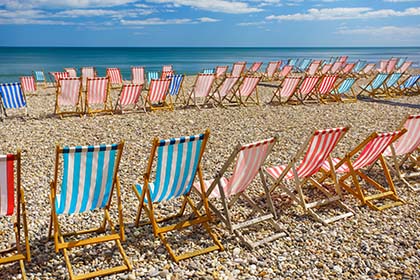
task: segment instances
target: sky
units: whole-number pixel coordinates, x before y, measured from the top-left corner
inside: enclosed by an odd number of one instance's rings
[[[372,1],[350,0],[141,0],[0,0],[0,46],[79,46],[164,47],[316,47],[393,46],[420,46],[420,0],[380,0]]]

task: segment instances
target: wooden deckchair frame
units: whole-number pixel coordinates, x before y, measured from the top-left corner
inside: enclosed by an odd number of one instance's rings
[[[221,83],[217,84],[215,90],[212,92],[210,92],[206,100],[206,103],[210,103],[211,100],[215,101],[219,106],[225,107],[222,101],[226,96],[230,94],[235,87],[240,81],[240,78],[238,77],[226,77]],[[226,95],[222,97],[220,94],[220,89],[223,85],[227,79],[236,79],[236,81],[232,86]]]
[[[127,257],[121,244],[121,241],[125,241],[124,226],[122,212],[121,189],[118,175],[118,171],[124,144],[123,139],[118,145],[118,153],[116,157],[111,193],[108,203],[103,209],[104,213],[104,217],[103,221],[99,227],[86,230],[82,230],[73,232],[63,233],[59,223],[58,216],[56,212],[55,204],[58,186],[58,175],[60,156],[63,153],[64,149],[58,145],[56,147],[55,160],[54,179],[50,184],[50,193],[51,215],[48,233],[48,239],[54,238],[55,252],[62,251],[69,274],[70,279],[87,279],[132,270],[132,266]],[[80,275],[75,275],[69,257],[69,249],[101,243],[114,241],[117,248],[123,260],[124,264],[110,268],[100,270]],[[111,218],[109,211],[111,204],[114,191],[116,191],[118,212],[118,216],[119,234],[116,230]],[[105,234],[107,226],[109,224],[110,234],[73,241],[65,241],[65,237],[74,236],[79,236],[85,234],[94,233]]]
[[[47,86],[47,75],[46,77],[44,69],[42,69],[38,71],[36,70],[32,71],[32,73],[34,77],[35,82],[37,85],[37,87],[39,83],[43,88],[46,88]],[[44,81],[42,82],[38,82],[37,78],[36,80],[36,76],[35,72],[42,72],[44,77]]]
[[[396,96],[401,95],[403,95],[408,88],[404,87],[405,88],[402,88],[409,79],[413,76],[418,76],[418,74],[414,74],[416,75],[410,75],[404,79],[399,83],[396,85],[388,89],[392,92],[392,94]],[[410,88],[410,89],[414,88],[416,89],[415,91],[416,93],[420,93],[420,88],[419,84],[420,78],[417,78],[417,80]]]
[[[294,97],[298,98],[297,97],[295,94],[297,91],[299,87],[302,80],[300,76],[294,76],[290,77],[285,77],[280,84],[273,93],[273,96],[269,102],[270,103],[274,103],[274,102],[276,98],[280,105],[281,104],[285,104],[291,102],[289,103],[296,104],[301,102],[298,99],[294,101],[294,100],[291,99]],[[295,88],[293,93],[285,100],[282,101],[282,96],[280,95],[280,91],[283,87],[284,86],[283,83],[288,79],[290,79],[299,80]]]
[[[125,87],[138,86],[140,86],[141,87],[138,101],[134,104],[129,104],[134,106],[133,107],[130,111],[134,111],[136,108],[145,112],[146,112],[145,103],[143,97],[141,93],[143,89],[143,85],[141,84],[123,84],[121,87],[115,107],[114,112],[119,112],[122,114],[128,111],[124,108],[123,107],[120,103],[121,95]],[[142,104],[142,106],[140,108],[139,102],[143,103]]]
[[[85,103],[85,107],[84,109],[86,114],[93,116],[96,113],[108,113],[106,112],[113,114],[114,110],[110,96],[110,81],[108,77],[106,77],[107,79],[106,94],[104,102],[104,106],[103,109],[92,109],[90,108],[88,99],[89,85],[90,85],[89,81],[94,80],[99,78],[100,77],[95,77],[93,78],[87,78],[86,85]]]
[[[13,228],[15,236],[15,244],[4,249],[0,250],[0,255],[9,254],[5,257],[0,257],[0,265],[14,262],[18,262],[21,270],[22,275],[22,279],[26,280],[27,279],[25,271],[24,261],[30,262],[31,260],[30,248],[28,236],[28,228],[27,223],[25,202],[24,195],[24,190],[21,184],[21,151],[22,150],[18,149],[16,154],[12,154],[13,159],[6,159],[16,161],[16,165],[14,173],[16,169],[16,185],[14,182],[14,191],[16,194],[15,199],[16,197],[15,205],[16,205],[14,213],[15,220],[13,224]],[[23,229],[25,248],[25,253],[23,252],[21,244],[21,226]]]
[[[249,105],[256,105],[260,106],[259,96],[258,91],[258,82],[256,85],[253,91],[248,95],[246,97],[241,95],[240,90],[241,92],[241,87],[244,82],[246,78],[257,79],[261,82],[261,77],[247,76],[245,76],[239,83],[238,81],[236,88],[230,91],[232,92],[231,96],[227,95],[224,96],[221,101],[222,106],[227,105],[233,106],[237,105],[246,107]],[[230,103],[226,103],[228,104],[223,103],[224,100],[226,100]],[[255,92],[255,98],[251,97]]]
[[[331,168],[331,172],[320,180],[315,177],[316,174],[306,178],[299,178],[297,171],[298,160],[303,157],[310,142],[315,135],[315,130],[307,139],[278,178],[274,182],[269,191],[271,195],[278,187],[289,195],[291,199],[299,205],[317,221],[325,225],[327,225],[338,220],[352,216],[355,212],[342,202],[343,198],[342,192],[337,181],[337,177],[335,173],[335,169],[330,154],[327,158]],[[313,210],[314,208],[328,205],[329,204],[335,204],[347,212],[327,219],[324,219]],[[309,203],[307,202],[302,189],[308,183],[325,195],[327,199],[321,199]],[[292,170],[294,177],[294,190],[286,186],[283,181],[290,170]],[[335,193],[333,193],[323,185],[327,178],[331,180],[334,187]],[[340,137],[337,142],[338,143],[349,129],[348,127],[345,127],[345,132]],[[295,193],[296,190],[297,196]]]
[[[56,90],[55,107],[54,114],[59,115],[61,119],[64,115],[75,115],[73,114],[79,115],[81,118],[83,114],[84,113],[82,105],[82,81],[81,77],[77,78],[66,78],[66,80],[79,80],[80,82],[80,86],[78,92],[78,101],[75,107],[75,111],[61,111],[60,105],[58,103],[58,98],[61,93],[61,78],[58,82],[58,85]]]
[[[4,104],[3,98],[2,98],[0,94],[0,121],[3,121],[4,117],[8,117],[7,112],[7,110],[17,110],[24,109],[25,113],[24,112],[25,116],[29,116],[28,109],[28,107],[26,95],[22,88],[20,81],[18,84],[19,84],[20,89],[22,92],[23,97],[25,104],[25,106],[24,107],[14,108],[6,108]],[[2,83],[5,84],[16,84],[14,83]],[[1,83],[0,83],[1,86],[3,84]]]
[[[369,95],[370,96],[375,96],[379,91],[380,93],[380,88],[384,86],[386,82],[390,75],[386,73],[379,73],[373,77],[365,86],[360,86],[361,91],[358,94],[359,97],[363,92],[367,92]],[[377,88],[373,89],[372,85],[379,75],[387,75],[387,76],[383,81]],[[369,88],[371,89],[368,89]]]
[[[152,226],[154,236],[159,238],[164,245],[172,259],[176,262],[217,250],[223,251],[225,249],[218,239],[215,233],[213,233],[208,223],[211,221],[211,217],[207,197],[205,196],[204,181],[202,176],[201,161],[204,150],[210,134],[209,130],[205,131],[197,166],[197,170],[194,177],[198,176],[199,181],[201,188],[201,199],[203,203],[205,211],[205,214],[200,214],[199,210],[190,197],[192,186],[189,192],[183,196],[182,204],[178,213],[168,217],[158,219],[155,215],[154,206],[151,196],[149,187],[150,178],[153,164],[159,142],[159,138],[155,138],[152,143],[152,147],[146,171],[143,176],[144,183],[142,192],[141,194],[133,184],[134,193],[139,200],[139,205],[135,221],[135,225],[138,226],[140,222],[140,216],[143,209],[149,218],[149,222]],[[215,245],[205,248],[177,255],[168,242],[165,236],[166,233],[171,231],[178,230],[180,231],[186,228],[202,224],[203,226]],[[193,212],[187,220],[183,219],[170,225],[163,226],[159,226],[159,222],[169,222],[182,217],[188,204]],[[143,202],[146,195],[147,197],[147,203]],[[193,220],[191,216],[196,216]]]
[[[172,95],[169,93],[168,93],[171,103],[175,105],[176,104],[185,104],[186,102],[185,92],[183,86],[185,79],[186,75],[185,73],[183,74],[172,74],[175,75],[181,75],[182,77],[181,83],[180,83],[179,87],[178,92],[176,95],[175,100],[173,100]],[[182,98],[182,101],[178,102],[179,97],[180,98]],[[171,82],[172,84],[172,81]]]
[[[21,76],[19,79],[19,81],[21,84],[22,91],[25,91],[25,93],[27,96],[32,96],[36,95],[37,89],[37,84],[34,77],[32,76]],[[27,77],[31,77],[33,78],[35,91],[28,92],[28,94],[26,94],[26,91],[23,89],[24,79],[25,78]]]
[[[323,98],[325,102],[326,101],[333,101],[347,103],[352,103],[357,102],[357,95],[354,90],[354,86],[355,86],[358,79],[359,78],[353,77],[348,77],[354,79],[354,81],[352,85],[348,91],[344,93],[339,93],[339,89],[343,83],[348,79],[344,78],[338,83],[336,85],[333,89],[330,94]]]
[[[124,84],[122,75],[121,70],[120,68],[116,67],[109,67],[111,68],[106,68],[106,76],[108,76],[109,77],[110,89],[118,89],[122,88],[123,84]],[[111,80],[111,74],[110,76],[111,71],[116,70],[114,69],[118,69],[118,74],[121,80],[121,83],[112,83]]]
[[[168,79],[160,79],[154,80],[152,79],[150,83],[148,88],[148,92],[145,99],[145,106],[148,105],[151,111],[168,110],[173,111],[174,109],[174,105],[171,98],[168,99],[167,97],[169,92],[165,93],[164,99],[160,101],[161,103],[157,105],[156,105],[150,101],[151,85],[153,81],[170,80]],[[168,89],[169,91],[169,87],[168,85]]]
[[[215,84],[216,78],[216,74],[203,74],[199,73],[196,77],[196,78],[193,85],[189,95],[188,96],[186,102],[186,106],[193,105],[199,109],[200,109],[200,106],[204,106],[210,104],[207,102],[211,100],[210,99],[209,96],[213,86]],[[214,76],[214,78],[212,84],[208,89],[205,96],[201,96],[197,98],[204,98],[203,102],[201,103],[197,103],[196,90],[196,85],[200,76],[212,76],[210,75]],[[191,100],[191,104],[190,102]]]

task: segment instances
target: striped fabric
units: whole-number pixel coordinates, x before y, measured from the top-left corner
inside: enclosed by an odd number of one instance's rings
[[[337,90],[338,94],[343,94],[349,91],[355,82],[356,81],[355,78],[346,78],[340,85]]]
[[[144,72],[145,74],[144,67],[139,67],[135,66],[137,67],[131,67],[132,84],[136,84],[143,85],[145,82],[145,77]]]
[[[184,77],[184,75],[180,74],[176,74],[178,75],[169,75],[168,77],[171,81],[169,88],[169,94],[172,96],[178,95],[179,91],[180,91],[181,87]]]
[[[230,178],[229,179],[224,177],[221,178],[221,184],[225,194],[228,197],[245,191],[254,179],[263,164],[276,141],[274,138],[264,140],[242,146],[238,154],[237,160]],[[209,197],[215,197],[220,198],[219,188],[215,187]],[[214,180],[207,180],[205,184],[206,191]],[[200,186],[197,182],[194,186],[196,189],[200,190]]]
[[[99,77],[95,78],[88,78],[87,81],[87,99],[89,104],[103,104],[106,102],[108,90],[109,78],[107,77]]]
[[[386,81],[385,85],[387,86],[385,87],[393,87],[401,77],[402,75],[402,73],[392,73]]]
[[[330,93],[333,88],[336,81],[338,77],[337,75],[326,75],[324,76],[323,76],[320,83],[318,87],[318,93],[322,95]]]
[[[279,78],[283,78],[287,77],[292,70],[293,68],[293,66],[289,65],[285,65],[282,69],[279,74]]]
[[[160,141],[157,148],[157,160],[155,181],[149,183],[149,188],[151,196],[152,202],[156,202],[167,201],[189,193],[197,172],[198,165],[200,158],[201,147],[204,139],[204,134],[194,136],[175,138]],[[142,192],[143,186],[139,184],[135,184],[140,194]],[[147,202],[147,195],[144,200]]]
[[[65,72],[68,72],[69,73],[69,77],[77,77],[77,72],[75,68],[64,68]]]
[[[410,61],[406,61],[408,62],[404,62],[401,67],[398,68],[398,72],[403,73],[404,73],[409,69],[412,64],[412,62]]]
[[[303,72],[306,71],[306,70],[309,66],[312,60],[310,59],[303,59],[299,65],[298,64],[298,69]]]
[[[341,138],[346,132],[348,128],[342,127],[338,128],[322,130],[318,130],[314,132],[309,143],[308,148],[302,161],[296,169],[298,178],[307,178],[315,174],[323,165],[326,160]],[[269,175],[276,179],[280,176],[285,169],[286,169],[287,165],[280,165],[267,168],[266,170]],[[290,169],[284,178],[289,180],[294,178],[294,175],[292,169]]]
[[[338,61],[344,63],[346,63],[348,58],[348,56],[341,56]]]
[[[9,109],[26,107],[26,101],[20,83],[3,83],[5,84],[0,84],[0,92],[2,101],[5,108],[5,109]]]
[[[195,98],[196,97],[206,97],[209,93],[215,79],[215,75],[211,74],[201,74],[201,73],[197,75],[196,81],[193,89]]]
[[[85,87],[87,83],[87,79],[89,78],[93,78],[97,75],[95,75],[95,71],[94,67],[82,67],[81,70],[82,79],[83,87]]]
[[[341,72],[343,74],[348,74],[352,71],[355,66],[355,64],[353,63],[350,63],[346,64],[343,68]]]
[[[77,105],[81,88],[81,79],[79,78],[64,78],[59,80],[59,84],[58,103],[60,105],[69,105],[73,106]]]
[[[407,58],[407,57],[403,58],[399,58],[398,61],[396,65],[396,69],[400,69],[405,62],[406,62]]]
[[[298,86],[301,79],[300,77],[286,77],[282,83],[279,92],[280,97],[288,98],[293,95],[293,94],[296,90],[297,86]]]
[[[374,69],[375,65],[374,63],[370,63],[372,64],[368,64],[363,68],[362,73],[364,74],[368,74]]]
[[[36,92],[36,87],[35,80],[33,76],[23,76],[19,78],[22,86],[22,90],[26,93],[29,92],[33,93]]]
[[[173,66],[171,65],[163,65],[162,68],[162,72],[172,72],[173,74]]]
[[[239,77],[227,77],[218,89],[218,93],[220,97],[221,98],[222,98],[230,93],[230,92],[236,83],[239,79]]]
[[[246,62],[237,62],[233,64],[232,73],[231,71],[231,76],[236,77],[240,77],[244,71],[246,66]]]
[[[302,96],[305,96],[312,92],[314,89],[319,80],[319,77],[317,76],[307,76],[300,85],[299,87],[299,91]]]
[[[359,62],[358,60],[353,69],[354,74],[355,73],[359,73],[367,64],[367,61],[363,61],[359,60]]]
[[[215,70],[213,69],[203,69],[202,73],[205,74],[214,74],[215,72]]]
[[[147,97],[149,101],[153,103],[160,102],[164,101],[168,92],[171,81],[170,79],[152,79],[149,88],[148,96]]]
[[[43,71],[34,71],[34,74],[36,82],[45,82],[46,80],[45,75]]]
[[[56,195],[55,205],[57,214],[68,213],[66,214],[80,213],[96,209],[104,208],[108,203],[111,196],[112,188],[114,180],[114,174],[116,174],[116,157],[118,153],[118,144],[112,144],[110,145],[88,146],[64,147],[62,152],[63,160],[63,172],[60,193]]]
[[[420,114],[418,115],[410,115],[407,119],[403,126],[403,127],[407,129],[407,132],[394,142],[393,145],[396,155],[399,156],[409,154],[415,151],[420,145]],[[383,154],[386,156],[392,156],[392,153],[390,147],[385,150]]]
[[[288,65],[292,66],[293,68],[297,63],[297,59],[289,59],[288,61]]]
[[[314,60],[314,62],[313,60],[307,70],[307,74],[310,75],[315,75],[321,63],[321,61],[319,60]]]
[[[67,78],[69,77],[69,73],[67,72],[50,72],[50,73],[52,76],[54,80],[54,82],[58,83],[59,80],[63,78]]]
[[[411,76],[405,81],[403,85],[401,85],[401,89],[409,89],[413,87],[420,79],[420,75],[413,75]]]
[[[251,73],[255,73],[259,70],[263,63],[264,62],[254,62],[251,66],[248,71]]]
[[[112,85],[121,85],[123,82],[121,73],[119,68],[107,68],[106,71],[106,76],[108,76]]]
[[[332,64],[330,71],[330,73],[334,74],[338,72],[340,69],[341,71],[342,65],[343,67],[343,62],[337,61],[336,62]]]
[[[174,71],[164,71],[163,73],[162,71],[161,78],[170,78],[168,77],[174,75]]]
[[[386,73],[390,74],[391,73],[395,70],[395,67],[398,61],[398,59],[396,58],[391,58],[388,63],[386,67]]]
[[[216,78],[218,79],[225,76],[228,69],[228,66],[217,66],[215,70]]]
[[[159,73],[156,71],[152,71],[154,72],[147,72],[147,82],[150,84],[151,81],[154,80],[159,79]]]
[[[389,74],[383,73],[379,73],[370,84],[370,85],[367,86],[366,89],[371,90],[377,89],[381,87],[386,79],[387,79],[388,75]]]
[[[367,143],[362,151],[355,161],[352,164],[354,170],[356,171],[360,169],[368,166],[372,164],[377,161],[379,157],[391,144],[395,136],[401,132],[399,131],[388,133],[381,133]],[[349,166],[345,163],[335,170],[338,173],[346,173],[350,171]],[[323,167],[324,169],[329,170],[329,166],[328,162],[324,162]],[[333,158],[333,164],[336,165],[340,160],[339,158]]]
[[[328,63],[329,64],[324,64],[322,68],[321,69],[321,74],[323,74],[323,75],[329,72],[332,66],[332,64]]]
[[[378,72],[382,73],[386,72],[387,64],[388,64],[388,60],[382,60],[378,63],[380,63],[378,70],[377,68]]]
[[[278,69],[279,67],[279,61],[272,61],[268,63],[266,70],[265,76],[269,78],[272,78]]]
[[[14,155],[9,154],[7,155],[0,155],[0,216],[8,216],[14,214]]]
[[[238,95],[241,96],[250,96],[255,90],[261,78],[259,77],[250,77],[248,76],[244,78],[238,90]]]
[[[139,99],[140,98],[143,85],[135,84],[129,84],[131,85],[124,84],[122,87],[120,95],[118,104],[122,106],[131,105],[137,104]]]

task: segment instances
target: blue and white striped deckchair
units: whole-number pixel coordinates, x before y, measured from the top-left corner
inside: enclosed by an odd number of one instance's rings
[[[374,96],[384,84],[384,83],[387,79],[389,76],[389,74],[385,73],[378,73],[367,85],[363,86],[361,86],[362,91],[357,95],[359,95],[364,91],[369,92],[367,93],[371,96]]]
[[[36,83],[43,84],[43,86],[46,86],[46,81],[47,83],[46,77],[43,70],[37,70],[39,71],[35,70],[37,71],[33,71],[33,75],[35,79],[35,81]]]
[[[362,60],[358,60],[356,64],[353,69],[353,73],[355,74],[359,74],[360,71],[367,65],[367,61]]]
[[[203,69],[202,73],[205,74],[214,74],[215,72],[214,68],[210,69]]]
[[[307,71],[306,70],[309,66],[312,61],[311,59],[303,59],[299,64],[297,67],[299,71],[303,72]]]
[[[396,65],[396,69],[398,69],[406,62],[407,58],[408,57],[403,57],[405,58],[399,58]]]
[[[416,75],[412,75],[407,78],[400,86],[396,88],[398,94],[411,93],[420,93],[420,87],[418,82],[420,81],[420,74]]]
[[[389,96],[393,95],[393,88],[397,86],[398,84],[398,82],[402,76],[402,73],[398,73],[397,72],[390,74],[388,78],[383,85],[381,89],[381,90],[385,95]]]
[[[185,102],[185,98],[183,94],[183,90],[182,86],[184,78],[184,75],[182,74],[176,74],[174,75],[169,75],[168,78],[172,80],[171,81],[169,88],[169,96],[172,101],[172,97],[176,96],[174,102],[176,102],[180,96],[180,93],[181,91],[184,98],[184,104]]]
[[[298,61],[298,59],[294,59],[296,58],[292,59],[289,59],[288,61],[288,65],[293,66],[295,68]]]
[[[27,108],[26,99],[21,87],[21,83],[16,82],[14,83],[6,83],[0,84],[1,107],[1,111],[3,111],[4,115],[7,116],[6,109],[16,109],[23,108],[25,109],[25,113],[27,116]],[[3,114],[0,111],[0,117],[1,119]]]
[[[349,77],[345,79],[333,90],[333,97],[337,100],[335,101],[346,102],[356,102],[357,98],[355,93],[353,89],[353,85],[354,85],[357,79],[352,77]]]
[[[147,72],[147,81],[149,85],[152,79],[153,80],[159,79],[159,72],[155,71],[151,71],[153,72]]]
[[[84,279],[122,272],[133,269],[121,245],[121,240],[124,240],[124,226],[123,222],[119,180],[117,174],[124,144],[122,140],[119,144],[103,145],[94,146],[56,147],[56,159],[54,179],[51,185],[51,220],[49,230],[49,238],[53,234],[56,252],[62,250],[71,279]],[[125,263],[122,265],[81,275],[74,275],[68,255],[68,249],[105,242],[114,241]],[[99,228],[79,231],[63,235],[59,222],[58,215],[65,214],[78,214],[102,208],[104,212],[104,217]],[[109,211],[111,204],[113,192],[116,191],[119,221],[119,234],[115,229],[114,224],[111,220]],[[65,242],[64,237],[70,235],[77,235],[96,232],[101,233],[99,237],[92,237],[80,240]],[[62,165],[61,183],[59,181],[59,169]],[[104,235],[108,224],[111,233]]]
[[[144,209],[148,216],[152,225],[155,236],[158,236],[164,244],[173,260],[177,261],[216,250],[223,250],[222,246],[215,235],[212,232],[208,224],[211,219],[207,199],[203,186],[201,198],[204,202],[205,208],[205,214],[200,214],[190,195],[194,181],[197,176],[201,185],[203,181],[200,165],[201,160],[209,135],[208,129],[204,134],[195,135],[187,137],[173,138],[165,140],[154,139],[149,161],[144,178],[143,185],[139,184],[133,185],[133,189],[139,200],[139,206],[135,224],[138,225],[142,210]],[[164,234],[171,231],[184,229],[191,226],[202,224],[216,245],[210,247],[178,255],[173,251],[167,242]],[[182,197],[182,203],[181,208],[178,214],[165,218],[165,226],[159,228],[158,221],[154,212],[153,203],[159,203],[175,199]],[[155,180],[152,183],[151,176],[153,163],[156,153],[157,157]],[[167,225],[173,217],[182,218],[172,225]],[[185,213],[187,204],[191,207],[192,213]]]

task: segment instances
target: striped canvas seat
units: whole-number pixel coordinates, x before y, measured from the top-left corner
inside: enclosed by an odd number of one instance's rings
[[[357,97],[353,89],[353,85],[354,85],[357,79],[352,77],[348,77],[340,82],[340,84],[334,89],[332,97],[337,101],[342,102],[355,102],[357,101]]]
[[[215,69],[215,71],[216,79],[220,79],[226,76],[227,71],[229,66],[217,66]],[[212,74],[214,73],[209,73]],[[207,74],[206,72],[205,74]]]
[[[81,71],[82,81],[83,89],[86,89],[87,86],[87,82],[88,78],[95,78],[96,76],[96,71],[94,67],[90,67],[90,66],[88,67],[82,67],[80,73]]]
[[[366,92],[371,96],[373,96],[380,92],[379,88],[380,90],[381,86],[382,88],[389,75],[385,73],[378,73],[367,85],[363,86],[361,86],[362,91],[358,94],[360,95],[362,92]]]
[[[209,69],[203,69],[202,73],[205,74],[214,74],[215,73],[215,69],[211,68],[207,68]]]
[[[270,61],[267,66],[266,69],[266,70],[263,76],[265,80],[272,80],[276,77],[274,77],[279,68],[281,64],[281,61]]]
[[[184,75],[180,74],[175,74],[177,75],[169,75],[168,77],[171,81],[169,88],[169,95],[172,96],[177,96],[182,89],[182,84],[184,79]]]
[[[341,187],[342,187],[357,198],[361,200],[362,204],[366,204],[371,208],[377,210],[381,210],[395,206],[401,205],[405,202],[397,196],[396,190],[391,176],[388,169],[383,153],[390,145],[404,134],[407,130],[403,129],[404,130],[386,133],[373,133],[354,149],[345,155],[344,159],[336,158],[332,160],[334,171],[331,171],[331,164],[325,161],[322,167],[326,172],[334,172],[338,174],[342,174],[338,181]],[[380,183],[369,176],[364,170],[376,163],[378,161],[380,161],[380,166],[384,173],[385,179],[389,188]],[[364,185],[362,186],[361,181],[374,188],[367,189]],[[375,204],[374,201],[382,201],[382,205]],[[391,204],[385,200],[392,200]]]
[[[320,78],[318,77],[320,76],[309,76],[305,77],[301,84],[299,86],[298,93],[299,99],[300,99],[302,103],[304,99],[309,95],[314,92],[316,86]]]
[[[400,69],[403,64],[407,61],[407,57],[403,57],[405,58],[399,58],[397,63],[396,65],[396,69]]]
[[[346,63],[348,58],[348,56],[341,56],[338,60],[339,62]]]
[[[205,213],[200,215],[192,197],[190,195],[194,181],[203,182],[200,164],[209,135],[209,130],[205,133],[186,137],[173,138],[164,140],[154,139],[148,164],[144,178],[143,184],[137,183],[132,187],[139,201],[139,206],[135,224],[138,226],[142,210],[144,209],[152,225],[155,236],[158,236],[164,244],[173,260],[177,262],[183,259],[199,255],[216,250],[223,250],[223,247],[212,232],[208,224],[211,219],[207,204],[207,197],[202,194],[200,196],[205,205]],[[202,225],[210,236],[215,245],[208,248],[198,250],[178,255],[171,248],[165,237],[165,233],[177,230],[182,230],[193,225]],[[180,208],[180,212],[174,216],[167,217],[165,226],[160,227],[155,212],[153,203],[164,203],[179,198],[182,202]],[[168,226],[167,224],[173,221],[173,217],[183,218]],[[187,207],[191,209],[192,213],[186,213]],[[155,173],[153,182],[152,177],[153,168]],[[155,165],[153,163],[157,156],[157,161]]]
[[[267,187],[262,170],[262,166],[278,138],[270,138],[245,145],[238,144],[226,162],[218,173],[215,179],[204,181],[204,188],[206,192],[206,196],[210,198],[222,198],[223,210],[219,210],[216,205],[209,201],[209,206],[229,229],[231,233],[235,233],[244,243],[252,248],[284,236],[283,232],[268,236],[262,240],[254,242],[249,238],[245,238],[238,230],[242,228],[249,227],[267,220],[278,232],[280,228],[273,218],[275,213]],[[247,191],[253,181],[254,183],[258,174],[260,173],[262,185],[269,207],[268,212],[251,199],[251,194]],[[247,215],[239,213],[233,216],[236,204],[240,203],[240,199],[248,202],[256,213],[251,215]],[[233,170],[231,176],[227,177],[225,175],[233,164]],[[201,192],[200,184],[194,184],[196,191]],[[240,221],[238,215],[244,216]],[[237,222],[234,225],[233,221]]]
[[[321,61],[319,60],[315,60],[313,61],[312,61],[308,68],[306,72],[307,74],[313,76],[311,75],[315,75],[318,71],[319,68],[321,64]]]
[[[143,99],[141,94],[143,85],[139,84],[129,84],[131,85],[124,84],[122,87],[116,104],[115,111],[119,110],[122,113],[127,107],[132,106],[133,108],[137,108],[140,109],[140,105],[145,112],[144,104]],[[139,104],[139,102],[143,103],[143,104]]]
[[[366,77],[367,76],[369,75],[374,71],[375,65],[374,63],[369,63],[371,64],[367,64],[362,70],[362,76]]]
[[[156,80],[159,79],[159,73],[156,71],[152,71],[154,72],[147,72],[147,81],[149,85],[150,85],[150,84],[152,80]]]
[[[404,74],[411,66],[413,62],[411,61],[407,61],[405,62],[401,65],[402,66],[397,68],[399,73],[403,73]]]
[[[169,90],[169,88],[171,81],[170,79],[153,79],[150,84],[149,87],[148,93],[146,97],[146,101],[152,111],[155,110],[162,110],[166,109],[173,110],[173,105],[170,99],[167,99],[167,95]]]
[[[59,82],[56,94],[56,98],[55,113],[61,116],[65,114],[77,114],[82,115],[81,100],[82,83],[81,78],[64,78],[59,80]],[[64,111],[61,108],[70,106],[73,109]]]
[[[278,76],[279,79],[282,79],[286,78],[293,69],[293,66],[289,65],[285,65],[279,73]]]
[[[145,84],[145,74],[144,67],[134,66],[135,67],[131,67],[131,74],[132,84],[136,84],[143,85]]]
[[[355,63],[349,63],[345,65],[342,69],[340,73],[343,75],[345,75],[350,74],[355,66]]]
[[[25,94],[34,93],[36,92],[36,85],[35,80],[33,76],[23,76],[19,78],[21,83],[22,89]]]
[[[337,73],[341,70],[343,66],[343,62],[339,61],[337,61],[333,63],[329,72],[332,74],[336,74]]]
[[[324,64],[321,69],[320,73],[323,75],[327,74],[331,69],[332,65],[331,63],[326,63],[328,64]]]
[[[216,101],[217,101],[219,105],[223,105],[222,102],[226,96],[227,96],[232,93],[232,91],[234,87],[239,80],[239,77],[226,77],[223,81],[216,89],[213,93],[212,97],[214,97]]]
[[[231,76],[236,77],[241,77],[244,71],[246,66],[246,62],[235,62],[233,65],[231,73]]]
[[[213,74],[205,74],[199,73],[197,76],[192,89],[189,94],[188,100],[187,101],[187,105],[194,105],[198,107],[200,105],[204,105],[209,101],[208,98],[214,82],[215,80],[215,75]]]
[[[312,59],[309,59],[305,58],[300,61],[299,65],[297,65],[297,69],[301,72],[305,72],[311,63],[312,61]]]
[[[420,74],[416,75],[412,75],[407,78],[400,86],[395,89],[399,94],[418,93],[420,93],[419,80],[420,82]]]
[[[39,71],[33,71],[34,77],[36,81],[36,82],[40,83],[44,83],[46,82],[46,78],[44,73],[45,72],[37,70]]]
[[[87,78],[87,88],[86,95],[85,110],[87,114],[91,114],[101,112],[112,112],[112,105],[111,101],[109,97],[109,77],[96,77],[94,78]]]
[[[58,81],[63,78],[67,78],[70,77],[69,73],[67,72],[51,72],[48,74],[50,74],[53,80],[55,85],[58,85]]]
[[[106,71],[106,76],[109,77],[111,87],[121,87],[123,83],[123,81],[121,73],[119,68],[107,68]]]
[[[120,185],[118,177],[118,172],[124,141],[117,144],[104,144],[93,146],[56,147],[56,158],[54,178],[51,184],[51,221],[49,231],[49,237],[54,237],[55,249],[63,253],[65,262],[71,278],[78,279],[86,279],[131,270],[132,267],[121,245],[121,241],[125,240],[124,233],[124,226],[122,216],[122,207],[120,193]],[[69,249],[114,241],[117,248],[123,260],[124,264],[114,267],[79,275],[74,274],[69,257]],[[87,229],[73,229],[71,233],[65,233],[65,223],[61,224],[58,216],[65,214],[71,220],[71,224],[77,224],[88,216],[82,214],[91,212],[91,215],[103,213],[99,228]],[[117,204],[119,232],[117,231],[111,218],[110,212],[113,195]],[[66,241],[66,236],[74,236],[70,241]],[[87,237],[80,239],[87,233],[92,233]],[[89,237],[96,233],[98,236]]]
[[[261,66],[262,66],[263,62],[254,62],[248,70],[249,75],[250,74],[254,74],[257,73]]]
[[[379,90],[382,93],[386,96],[391,97],[395,95],[395,91],[399,90],[398,89],[399,84],[398,82],[401,78],[402,77],[402,73],[396,72],[391,74],[390,74],[388,78],[386,80],[383,85]]]
[[[361,60],[359,60],[359,62],[358,60],[353,68],[353,73],[358,74],[362,71],[363,68],[367,65],[367,61]]]
[[[275,91],[274,90],[273,96],[270,102],[270,103],[274,101],[275,100],[282,104],[282,103],[286,103],[293,100],[292,99],[292,98],[301,80],[301,77],[286,77]]]
[[[331,99],[331,95],[334,88],[334,86],[338,78],[338,75],[324,75],[318,85],[316,91],[316,96],[321,102],[325,103],[329,100]]]
[[[162,68],[162,73],[161,78],[168,78],[168,76],[174,75],[174,73],[173,66],[171,65],[163,65]]]
[[[287,65],[291,65],[289,66],[295,67],[296,65],[298,60],[296,59],[290,59],[289,58],[288,63]]]
[[[384,73],[386,72],[387,64],[388,64],[388,60],[380,60],[379,64],[379,68],[378,66],[377,70],[379,73]]]
[[[386,73],[390,74],[394,72],[396,65],[398,61],[398,59],[396,58],[391,58],[388,62],[386,66]]]
[[[236,91],[233,91],[233,95],[231,99],[228,101],[232,103],[232,104],[236,104],[246,106],[252,104],[259,105],[259,98],[258,94],[257,87],[258,84],[261,79],[261,77],[257,77],[247,76],[245,77],[244,77],[240,85]],[[252,96],[255,95],[255,97]]]
[[[6,117],[7,115],[6,109],[15,109],[24,108],[26,116],[27,114],[27,108],[26,99],[21,87],[21,83],[4,83],[0,85],[1,106],[0,109],[0,118],[3,119],[3,113]]]
[[[68,77],[74,78],[77,77],[77,70],[74,68],[64,68],[65,72],[66,72],[70,75]]]
[[[25,260],[29,262],[31,260],[29,243],[28,238],[28,231],[23,187],[21,185],[21,152],[19,149],[16,154],[12,154],[0,155],[0,236],[5,237],[0,239],[0,265],[6,264],[14,262],[18,262],[20,267],[23,279],[27,279],[26,276],[24,262]],[[20,240],[24,239],[24,249],[22,248]],[[15,239],[6,240],[9,234]],[[20,235],[23,230],[23,236]]]
[[[348,130],[347,126],[337,128],[322,130],[316,130],[305,142],[289,164],[273,166],[266,168],[265,171],[274,182],[270,190],[271,193],[278,188],[284,191],[306,211],[314,217],[318,221],[327,224],[340,219],[351,216],[353,213],[341,200],[342,196],[341,191],[335,179],[334,174],[328,176],[334,184],[335,192],[332,192],[323,182],[318,180],[321,169],[325,160],[329,159],[333,150]],[[316,213],[314,208],[327,205],[332,203],[336,204],[346,211],[344,214],[340,214],[331,218],[325,219]],[[304,194],[304,190],[307,186],[312,186],[314,190],[319,190],[325,198],[321,198],[315,199],[314,194]]]

